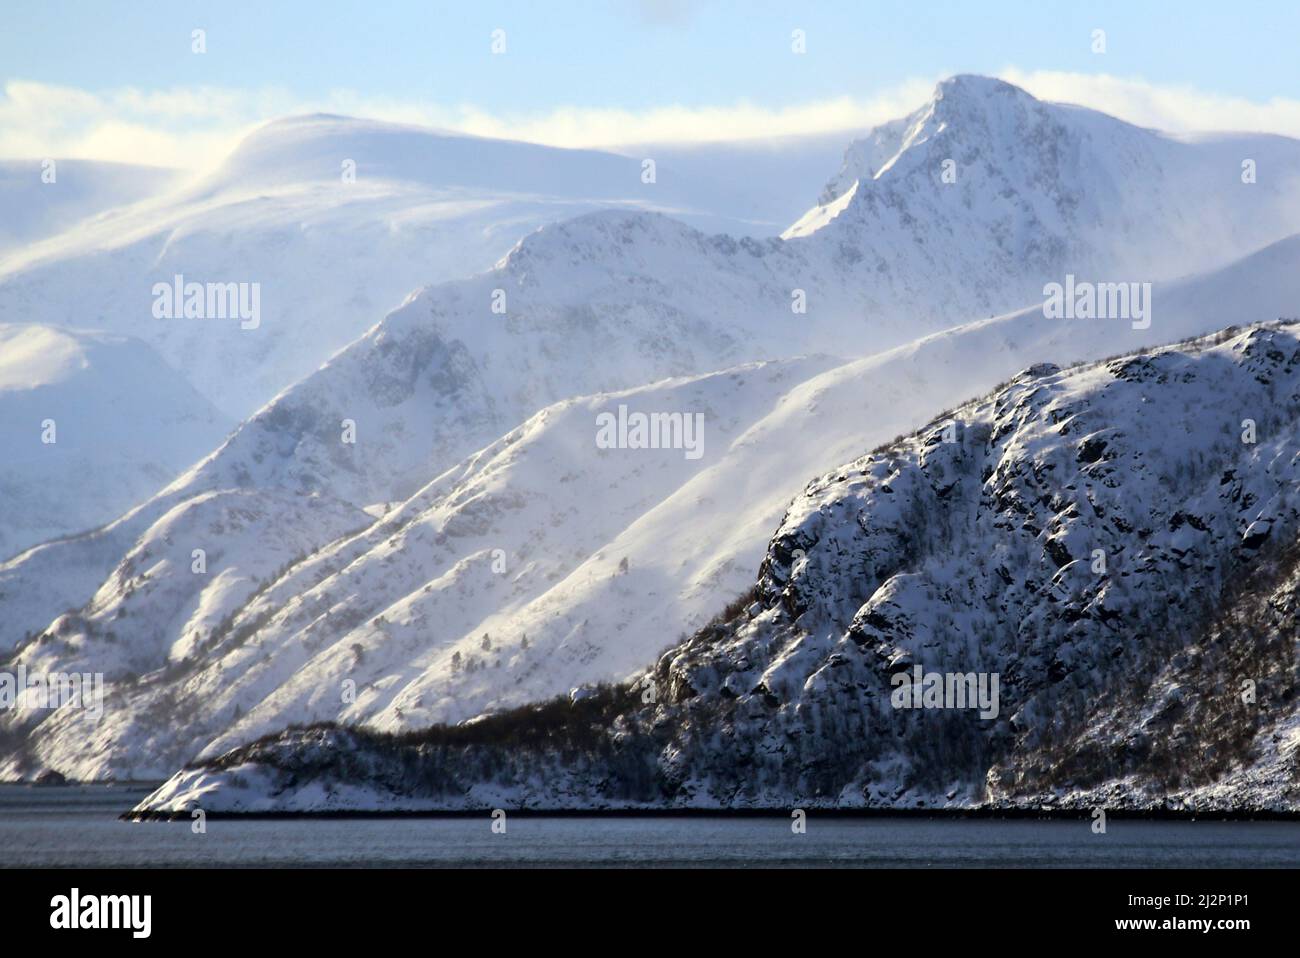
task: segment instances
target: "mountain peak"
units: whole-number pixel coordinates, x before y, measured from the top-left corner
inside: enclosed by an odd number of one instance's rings
[[[1021,88],[996,78],[977,75],[960,74],[939,82],[928,105],[915,115],[921,125],[927,124],[931,126],[961,122],[968,126],[974,123],[990,126],[1002,125],[1004,117],[1009,121],[1030,111],[1043,109],[1043,103]]]
[[[947,100],[958,100],[976,98],[984,99],[996,96],[1006,96],[1023,97],[1033,101],[1034,97],[1021,88],[1000,79],[977,74],[957,74],[942,80],[938,83],[932,96],[932,101]]]
[[[1002,133],[1015,127],[1027,111],[1036,110],[1045,117],[1045,105],[1024,90],[1000,79],[974,74],[958,74],[939,81],[929,101],[908,115],[876,127],[847,146],[842,169],[827,185],[818,201],[820,206],[826,206],[847,193],[855,181],[872,181],[892,167],[909,151],[954,128],[983,143],[1002,139]]]

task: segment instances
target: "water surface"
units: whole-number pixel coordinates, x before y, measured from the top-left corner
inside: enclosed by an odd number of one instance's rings
[[[189,823],[127,823],[116,818],[150,791],[146,786],[79,786],[58,788],[0,785],[0,867],[244,866],[249,867],[346,866],[377,867],[585,866],[1000,867],[1300,867],[1300,822],[1192,822],[1111,820],[1104,835],[1092,834],[1090,821],[884,818],[857,819],[809,817],[805,835],[792,834],[789,821],[778,818],[508,818],[505,835],[492,834],[490,819],[391,818],[387,819],[208,820],[206,834],[194,834]]]

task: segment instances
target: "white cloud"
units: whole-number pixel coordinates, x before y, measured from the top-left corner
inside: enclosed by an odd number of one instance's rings
[[[934,81],[910,81],[869,99],[841,97],[773,109],[746,102],[729,105],[700,107],[668,106],[638,111],[566,107],[540,116],[505,118],[474,110],[465,112],[456,128],[480,135],[511,137],[564,146],[615,146],[628,143],[709,142],[807,135],[843,131],[849,136],[917,108],[933,90]]]
[[[568,106],[541,113],[498,114],[470,105],[432,105],[426,102],[374,97],[343,89],[316,100],[304,100],[277,89],[247,90],[195,87],[148,91],[130,88],[96,92],[29,81],[9,80],[0,93],[0,156],[19,158],[72,157],[147,163],[198,169],[216,164],[251,127],[274,117],[303,112],[330,112],[438,127],[484,136],[504,137],[572,147],[758,139],[843,132],[846,140],[874,125],[902,115],[925,102],[936,79],[910,79],[868,97],[839,97],[774,108],[746,102],[699,107],[670,105],[639,111]],[[1300,101],[1284,99],[1257,102],[1212,94],[1185,87],[1162,86],[1137,79],[1007,68],[999,75],[1041,97],[1091,106],[1136,123],[1175,131],[1242,129],[1300,136]]]
[[[1139,78],[1124,78],[1101,74],[1087,74],[1047,71],[1025,71],[1009,67],[998,74],[1001,78],[1025,89],[1038,98],[1087,106],[1139,125],[1174,132],[1224,131],[1274,133],[1300,138],[1300,100],[1276,97],[1264,102],[1205,92],[1192,87],[1154,84]]]
[[[772,109],[745,102],[700,108],[671,105],[640,111],[565,106],[545,113],[495,114],[474,106],[438,106],[422,102],[370,97],[344,89],[317,100],[299,100],[277,90],[248,91],[210,88],[180,88],[149,92],[128,88],[98,93],[29,81],[8,81],[0,98],[0,156],[91,158],[202,169],[218,161],[252,125],[292,113],[327,112],[430,126],[484,136],[513,138],[566,147],[612,147],[633,143],[708,142],[844,131],[846,137],[916,107],[933,89],[933,81],[911,80],[866,99],[843,97]]]
[[[204,88],[184,88],[146,92],[131,88],[99,92],[29,81],[7,81],[0,96],[0,158],[85,158],[199,169],[219,160],[245,131],[270,116],[297,111],[297,103],[287,95]]]

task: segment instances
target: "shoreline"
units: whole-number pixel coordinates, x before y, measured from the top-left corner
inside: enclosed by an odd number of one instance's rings
[[[1086,821],[1092,818],[1092,809],[970,808],[966,809],[822,809],[811,807],[803,809],[809,817],[848,819],[1018,820],[1064,821]],[[649,818],[747,819],[768,818],[790,820],[795,806],[782,808],[710,809],[682,808],[588,809],[505,809],[508,816],[514,818],[547,818],[626,819]],[[485,806],[481,809],[442,810],[378,810],[266,811],[249,812],[205,811],[206,820],[246,820],[431,819],[476,819],[490,816],[493,809]],[[1107,821],[1217,821],[1221,822],[1268,821],[1300,822],[1300,811],[1256,810],[1106,809]],[[119,820],[134,823],[191,821],[189,812],[128,811],[118,816]]]
[[[968,808],[918,807],[837,808],[793,805],[778,807],[713,808],[693,807],[565,808],[503,808],[510,818],[601,819],[674,818],[687,819],[790,819],[795,808],[802,808],[808,816],[822,819],[995,820],[1084,821],[1093,818],[1093,807],[1079,808],[974,806]],[[473,819],[490,816],[496,805],[473,809],[357,809],[232,811],[205,810],[205,818],[215,820],[273,820]],[[1108,821],[1231,822],[1300,822],[1300,809],[1239,809],[1131,808],[1104,808]],[[165,783],[160,781],[125,780],[117,781],[71,781],[64,783],[0,782],[0,792],[22,789],[35,792],[52,793],[82,789],[98,791],[139,790],[148,794]],[[117,815],[117,820],[134,823],[191,821],[190,812],[135,811],[129,809]]]

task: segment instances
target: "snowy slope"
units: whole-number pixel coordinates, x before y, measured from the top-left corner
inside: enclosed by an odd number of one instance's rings
[[[548,650],[548,668],[525,675],[507,686],[448,671],[445,654],[427,666],[377,719],[381,726],[418,727],[421,723],[463,719],[486,708],[544,698],[579,683],[614,678],[636,669],[661,649],[665,638],[693,631],[716,612],[719,596],[728,597],[745,590],[772,528],[810,473],[831,468],[862,449],[916,427],[936,411],[994,384],[1048,355],[1072,362],[1220,329],[1226,316],[1218,307],[1234,284],[1242,284],[1239,299],[1251,300],[1240,316],[1251,321],[1300,314],[1300,238],[1294,238],[1219,273],[1161,288],[1152,329],[1141,331],[1111,322],[1062,322],[1031,312],[964,327],[814,375],[792,386],[765,415],[723,447],[709,450],[705,468],[621,526],[618,535],[543,594],[513,610],[495,609],[460,635],[460,649],[470,655],[483,631],[529,636],[533,647]],[[628,572],[613,575],[623,558],[628,558]],[[556,473],[549,482],[558,487],[564,475]],[[400,568],[406,560],[399,554],[391,562]]]
[[[102,215],[111,209],[164,193],[178,184],[182,177],[175,171],[163,168],[84,160],[54,159],[52,169],[42,160],[0,160],[0,256],[19,252],[31,244],[47,239],[75,225]]]
[[[319,492],[361,507],[405,499],[438,474],[505,433],[546,405],[577,395],[625,389],[666,377],[695,374],[760,358],[814,351],[819,344],[844,344],[836,332],[840,311],[814,306],[805,317],[791,312],[787,244],[711,237],[660,215],[603,211],[545,228],[521,242],[497,269],[476,278],[424,289],[314,374],[288,390],[242,425],[225,445],[164,491],[105,532],[40,550],[0,571],[0,583],[36,580],[0,624],[0,646],[7,648],[28,629],[44,627],[57,612],[85,603],[139,535],[186,495],[228,488],[270,488]],[[356,425],[356,444],[341,442],[345,420]],[[504,293],[505,314],[492,312],[496,289]],[[902,326],[888,334],[897,342],[909,335]],[[59,570],[81,569],[74,578]]]
[[[0,319],[20,323],[54,320],[72,327],[118,330],[147,340],[221,408],[241,419],[355,338],[416,287],[433,280],[484,270],[537,225],[603,206],[663,208],[711,228],[745,229],[744,221],[694,208],[755,207],[751,196],[708,181],[686,181],[665,164],[653,184],[643,184],[637,158],[479,139],[390,124],[317,116],[273,122],[249,137],[216,172],[201,181],[92,218],[59,236],[0,254]],[[80,532],[108,520],[155,491],[211,447],[222,432],[195,431],[184,460],[174,461],[168,448],[136,457],[153,478],[107,501],[93,482],[86,484],[83,509],[40,497],[42,487],[53,497],[64,487],[5,473],[28,491],[12,531],[0,529],[3,557],[42,539]],[[123,202],[164,181],[135,169],[61,163],[55,184],[42,185],[32,164],[13,164],[13,182],[3,180],[5,210],[33,241],[39,210],[52,225],[59,210],[90,212],[119,186]],[[189,280],[257,283],[262,313],[257,327],[244,329],[238,319],[154,318],[153,283],[171,283],[177,273]],[[435,472],[507,430],[548,402],[583,390],[580,385],[511,404],[445,454],[419,460]],[[612,375],[588,388],[635,385],[655,376]],[[99,582],[123,554],[109,549],[107,563],[95,563]],[[703,360],[659,370],[657,374],[713,368]],[[357,182],[342,183],[342,160],[356,160]],[[382,468],[378,498],[399,499]],[[78,606],[95,587],[78,576]],[[137,535],[161,514],[155,510],[133,527]],[[366,384],[357,384],[356,408],[368,399]],[[45,580],[27,590],[32,597],[46,595]],[[240,479],[224,479],[203,488],[238,486]],[[146,432],[125,448],[139,451]],[[422,486],[432,472],[423,471],[414,483]],[[61,570],[83,565],[59,561]]]
[[[400,738],[329,728],[290,730],[176,775],[138,808],[143,812],[366,808],[603,807],[1049,807],[1289,809],[1300,807],[1293,768],[1300,742],[1294,695],[1296,571],[1300,566],[1300,324],[1269,324],[1071,369],[1040,363],[984,397],[814,479],[794,501],[772,537],[752,593],[628,685],[503,714],[460,728],[436,727]],[[959,707],[898,708],[894,674],[924,670],[1000,677],[996,715]],[[1258,697],[1245,702],[1239,695],[1248,677]]]
[[[446,474],[362,534],[325,547],[241,609],[227,631],[256,633],[256,641],[200,648],[193,669],[155,683],[107,718],[97,739],[75,726],[53,723],[35,738],[39,760],[74,775],[157,771],[138,763],[163,755],[211,754],[292,723],[332,718],[406,730],[546,698],[580,684],[619,678],[649,663],[669,642],[700,627],[727,599],[749,589],[769,536],[811,473],[822,472],[928,420],[935,413],[1049,355],[1070,363],[1221,328],[1234,284],[1251,320],[1300,313],[1300,237],[1207,276],[1159,287],[1151,329],[1134,331],[1126,322],[1045,320],[1040,309],[964,326],[872,357],[827,368],[782,365],[780,375],[741,407],[735,394],[703,405],[717,414],[748,417],[709,439],[695,468],[674,455],[647,476],[641,452],[593,448],[587,404],[555,406]],[[148,723],[158,700],[190,700],[192,717],[176,724],[177,750],[164,753]],[[116,578],[101,588],[102,616],[153,608],[149,596],[124,596]],[[360,687],[354,702],[343,702],[339,684],[350,676]],[[177,633],[172,659],[196,651],[187,636]],[[480,670],[453,667],[455,654],[493,665]],[[505,572],[492,572],[494,549],[503,550]],[[662,410],[691,407],[679,398],[657,403]],[[525,456],[520,450],[548,447],[562,454]],[[92,659],[112,663],[116,652],[101,649]],[[242,720],[222,728],[237,707]],[[481,649],[487,632],[494,651]]]
[[[771,412],[733,442],[707,469],[630,524],[608,547],[534,602],[508,616],[493,616],[487,627],[530,636],[535,645],[551,646],[553,674],[527,679],[503,700],[509,705],[544,698],[576,684],[626,675],[659,649],[663,637],[694,631],[717,611],[718,601],[745,591],[773,527],[810,472],[826,471],[868,447],[915,428],[934,414],[1046,357],[1075,362],[1212,331],[1236,314],[1249,322],[1300,316],[1300,237],[1272,247],[1223,272],[1157,288],[1158,315],[1151,330],[1139,331],[1112,322],[1047,320],[1038,309],[956,329],[821,373],[790,390]],[[449,702],[422,716],[428,720],[458,720],[499,702],[474,690],[472,683],[434,668],[412,683],[403,698]],[[610,555],[629,558],[628,577],[608,578]],[[1223,307],[1235,285],[1240,312]]]
[[[498,610],[524,604],[562,578],[639,514],[700,470],[705,462],[681,449],[602,449],[596,444],[597,415],[622,405],[643,412],[675,412],[704,418],[701,453],[744,430],[793,384],[835,363],[825,359],[764,364],[554,405],[438,479],[376,523],[326,497],[260,492],[217,492],[186,497],[151,525],[80,613],[61,617],[11,661],[32,671],[104,670],[114,692],[106,716],[92,728],[61,712],[38,727],[29,750],[42,764],[75,761],[77,777],[161,777],[232,723],[245,729],[279,728],[287,717],[365,715],[384,709],[390,691],[402,690],[392,667],[403,658],[414,676],[425,659],[451,660],[463,631]],[[530,660],[527,650],[504,648],[480,679],[485,689],[502,679],[501,656]],[[491,659],[478,635],[466,655],[466,675],[476,671],[469,659]],[[189,557],[196,546],[207,550],[207,569],[195,575]],[[346,677],[361,686],[354,704],[346,703],[339,692]],[[360,524],[369,528],[314,551],[314,539],[330,542]],[[19,714],[10,730],[33,719]],[[546,665],[541,651],[530,669]]]
[[[343,160],[355,161],[358,184],[366,180],[414,185],[433,190],[452,190],[520,198],[636,205],[664,209],[704,229],[738,228],[747,213],[766,214],[765,206],[734,213],[747,204],[764,204],[759,192],[715,172],[692,167],[689,174],[680,174],[670,152],[663,161],[654,147],[634,153],[549,147],[525,142],[487,138],[423,127],[323,114],[290,117],[267,124],[244,140],[216,171],[195,186],[192,192],[202,198],[240,190],[270,190],[309,183],[338,184]],[[643,160],[655,159],[654,182],[643,182]],[[767,233],[778,224],[770,221],[757,223]],[[786,176],[785,189],[798,183]]]
[[[221,409],[242,419],[358,336],[416,287],[487,270],[522,236],[542,225],[603,207],[661,210],[712,231],[776,233],[782,226],[745,218],[765,205],[744,189],[711,180],[687,181],[665,164],[651,184],[642,183],[642,158],[462,136],[423,128],[315,114],[272,122],[249,135],[213,174],[161,197],[153,197],[51,239],[0,255],[0,321],[38,321],[123,332],[147,340]],[[178,273],[191,282],[259,283],[261,315],[257,329],[220,319],[157,319],[152,315],[154,283],[171,283]],[[344,162],[355,163],[355,182],[344,182]]]
[[[0,488],[0,558],[6,558],[37,542],[102,524],[153,492],[220,439],[232,424],[143,343],[123,336],[70,330],[34,324],[0,324]]]

